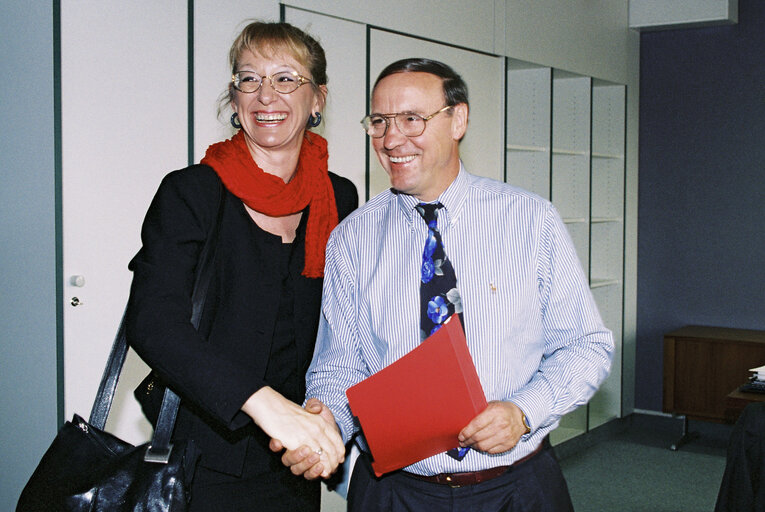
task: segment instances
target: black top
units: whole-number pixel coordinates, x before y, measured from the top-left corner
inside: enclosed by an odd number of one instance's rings
[[[281,257],[281,239],[259,228],[252,220],[240,199],[227,191],[213,274],[198,332],[190,324],[191,300],[195,267],[206,236],[217,216],[221,183],[216,173],[208,166],[197,165],[167,174],[148,209],[142,230],[142,248],[128,266],[134,273],[126,319],[128,341],[141,357],[182,399],[175,435],[192,437],[202,451],[201,465],[233,475],[241,474],[249,439],[256,429],[250,418],[239,409],[251,395],[265,385],[276,332],[279,347],[284,343],[284,321],[279,322],[280,313],[294,317],[290,348],[297,365],[296,374],[303,380],[313,352],[318,326],[322,279],[306,278],[300,274],[304,265],[304,234],[307,215],[303,216],[287,267]],[[349,180],[330,173],[340,220],[358,206],[358,197],[354,186]],[[296,300],[284,302],[285,268],[288,275],[287,284]]]
[[[302,402],[305,396],[305,374],[297,356],[297,348],[295,340],[295,325],[299,320],[294,315],[294,280],[300,273],[301,269],[293,267],[291,264],[295,243],[282,243],[278,240],[273,244],[274,252],[273,258],[280,262],[279,274],[282,284],[280,300],[272,344],[268,361],[265,378],[270,387],[294,402]],[[304,231],[297,235],[303,235]]]

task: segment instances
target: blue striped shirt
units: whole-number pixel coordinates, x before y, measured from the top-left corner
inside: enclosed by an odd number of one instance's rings
[[[604,327],[568,232],[552,204],[536,195],[497,181],[472,175],[461,168],[457,177],[438,199],[445,207],[439,211],[438,224],[445,250],[455,269],[465,317],[466,340],[487,400],[512,401],[523,410],[533,430],[512,450],[495,456],[473,450],[460,462],[441,453],[405,468],[409,472],[428,475],[444,472],[474,471],[509,464],[533,451],[558,422],[562,415],[587,402],[608,373],[614,345],[611,333]],[[356,431],[344,391],[401,357],[420,344],[419,275],[427,227],[414,208],[417,198],[388,191],[381,193],[350,215],[333,231],[327,246],[321,318],[315,354],[307,375],[307,397],[317,397],[331,408],[346,443]]]

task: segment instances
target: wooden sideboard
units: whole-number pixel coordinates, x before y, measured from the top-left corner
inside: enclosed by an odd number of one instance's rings
[[[745,407],[753,403],[761,402],[765,402],[765,393],[743,392],[738,389],[735,389],[726,396],[726,420],[731,423],[735,422],[743,411]]]
[[[750,375],[749,368],[765,365],[765,331],[699,326],[687,326],[664,335],[663,408],[664,412],[685,416],[691,419],[721,422],[731,421],[730,414],[726,415],[726,396],[739,386],[745,383]]]

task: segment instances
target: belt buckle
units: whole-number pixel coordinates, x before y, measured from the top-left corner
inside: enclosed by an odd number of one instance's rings
[[[452,488],[459,488],[463,486],[452,481],[452,475],[450,474],[446,474],[443,479],[448,486]]]

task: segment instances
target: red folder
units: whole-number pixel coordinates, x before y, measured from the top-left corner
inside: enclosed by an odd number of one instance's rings
[[[352,411],[358,419],[373,458],[372,466],[377,476],[409,465],[457,446],[459,432],[479,413],[485,409],[487,402],[468,348],[459,317],[454,314],[442,327],[413,350],[385,368],[345,391]]]

